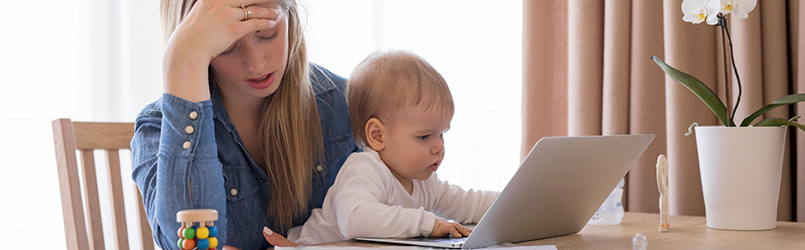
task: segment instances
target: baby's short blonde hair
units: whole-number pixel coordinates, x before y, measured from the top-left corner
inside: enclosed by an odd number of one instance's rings
[[[449,88],[444,79],[431,65],[422,58],[410,52],[402,51],[390,51],[386,52],[376,52],[369,56],[354,69],[347,83],[347,99],[353,136],[357,144],[361,146],[366,145],[367,139],[364,129],[370,118],[377,118],[387,125],[394,122],[399,112],[421,105],[427,110],[434,108],[446,114],[452,116],[454,109],[454,104]]]

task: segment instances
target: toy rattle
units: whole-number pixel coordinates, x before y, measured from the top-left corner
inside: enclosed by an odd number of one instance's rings
[[[218,243],[216,236],[218,232],[217,228],[213,224],[213,222],[218,219],[218,212],[213,209],[194,209],[192,210],[182,210],[177,213],[177,222],[181,222],[182,224],[178,231],[179,238],[178,243],[179,248],[187,250],[195,249],[202,250],[215,250]]]

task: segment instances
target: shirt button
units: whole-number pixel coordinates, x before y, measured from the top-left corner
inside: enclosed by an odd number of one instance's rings
[[[320,165],[319,164],[316,168],[316,169],[318,172],[322,172],[323,171],[323,167]]]
[[[230,188],[230,193],[232,196],[236,196],[238,192],[237,189],[233,188],[231,190]]]
[[[183,143],[183,148],[185,149],[189,149],[191,146],[191,142],[189,141],[187,141]]]
[[[193,120],[194,120],[198,117],[198,113],[195,111],[193,111],[189,113],[189,118]]]
[[[192,126],[188,126],[185,128],[185,132],[188,134],[192,134],[194,132],[194,128]]]

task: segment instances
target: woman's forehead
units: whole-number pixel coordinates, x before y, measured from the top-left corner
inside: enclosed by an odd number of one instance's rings
[[[256,6],[270,8],[278,8],[281,6],[279,2],[280,1],[273,0],[275,1],[269,1],[261,3],[255,4],[254,5]]]

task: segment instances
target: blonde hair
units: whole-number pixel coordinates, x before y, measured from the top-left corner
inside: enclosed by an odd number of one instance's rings
[[[426,110],[436,108],[445,113],[452,114],[454,110],[454,104],[449,88],[444,79],[429,63],[422,58],[410,52],[402,51],[389,51],[387,52],[376,52],[369,56],[354,69],[347,83],[347,99],[353,136],[357,144],[362,146],[366,145],[367,137],[364,131],[367,122],[372,118],[377,118],[388,125],[394,122],[399,111],[422,105]]]
[[[280,6],[287,12],[289,49],[287,66],[277,91],[266,99],[263,116],[261,120],[259,133],[264,142],[260,144],[266,164],[266,172],[271,186],[269,202],[266,217],[283,230],[290,228],[294,218],[307,212],[307,206],[312,187],[312,167],[317,163],[324,164],[323,143],[321,128],[315,97],[309,77],[310,68],[307,59],[306,47],[296,1],[292,0],[279,0]],[[182,21],[197,0],[162,0],[161,5],[164,28],[168,38]]]

